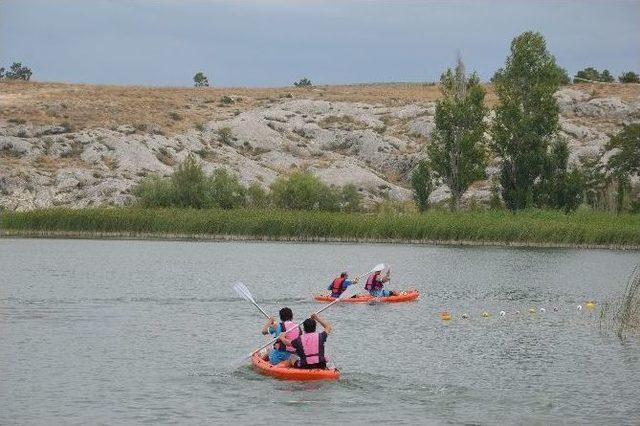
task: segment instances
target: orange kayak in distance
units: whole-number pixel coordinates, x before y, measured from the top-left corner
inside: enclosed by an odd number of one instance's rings
[[[268,360],[268,350],[254,353],[251,358],[254,369],[261,374],[284,380],[306,381],[325,380],[336,380],[340,378],[340,371],[337,369],[304,369],[289,367],[285,367],[270,364]]]
[[[419,297],[419,292],[416,290],[408,290],[395,295],[386,297],[375,297],[368,294],[359,294],[350,298],[341,299],[341,303],[360,303],[377,302],[392,303],[407,302],[417,300]],[[316,301],[325,302],[332,302],[336,299],[328,295],[314,295],[313,297]]]

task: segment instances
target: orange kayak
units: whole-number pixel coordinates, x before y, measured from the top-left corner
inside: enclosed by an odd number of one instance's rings
[[[377,302],[393,303],[413,301],[419,298],[419,292],[416,290],[410,290],[405,292],[401,292],[397,295],[385,297],[374,297],[368,294],[359,294],[353,297],[342,299],[341,302],[348,303],[365,303],[374,301]],[[314,295],[313,297],[316,301],[325,302],[332,302],[336,299],[328,295]]]
[[[268,360],[268,349],[261,352],[255,352],[252,356],[252,363],[255,370],[261,374],[285,380],[307,381],[320,380],[336,380],[340,378],[340,371],[336,369],[303,369],[288,367],[284,367],[276,365],[271,365]]]

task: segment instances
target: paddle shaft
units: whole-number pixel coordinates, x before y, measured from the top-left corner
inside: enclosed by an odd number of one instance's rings
[[[268,315],[253,299],[247,299],[268,319],[269,319],[272,317]]]

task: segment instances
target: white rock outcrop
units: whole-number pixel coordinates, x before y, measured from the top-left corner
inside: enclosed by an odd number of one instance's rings
[[[158,125],[148,125],[143,129],[130,123],[121,123],[112,129],[96,128],[72,131],[62,126],[38,126],[0,122],[0,208],[23,210],[58,206],[75,207],[130,204],[136,201],[130,190],[144,177],[153,174],[167,177],[190,154],[200,159],[207,174],[222,167],[238,175],[244,184],[257,183],[266,188],[279,176],[300,169],[310,170],[327,184],[339,187],[349,184],[355,185],[369,204],[386,197],[397,200],[411,200],[408,178],[418,159],[424,156],[423,145],[429,142],[434,126],[435,103],[429,102],[395,106],[303,99],[281,99],[265,106],[253,108],[226,119],[206,122],[199,132],[194,129],[178,135],[164,137]],[[614,97],[599,98],[571,88],[564,88],[556,93],[561,112],[561,135],[569,141],[572,162],[581,156],[598,154],[607,142],[611,131],[640,118],[640,101],[626,102]],[[478,182],[463,196],[463,203],[485,202],[491,195],[489,182]],[[443,201],[450,195],[445,185],[435,189],[431,197],[433,202]],[[230,129],[229,138],[223,138],[220,133],[223,128]],[[490,175],[496,171],[493,163]]]

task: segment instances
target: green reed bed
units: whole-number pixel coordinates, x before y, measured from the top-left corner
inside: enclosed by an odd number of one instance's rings
[[[4,212],[0,214],[0,224],[5,231],[35,235],[39,232],[124,233],[134,235],[151,234],[212,235],[230,235],[255,237],[311,239],[315,238],[346,239],[471,241],[476,242],[595,245],[640,246],[640,215],[616,215],[583,211],[570,215],[554,211],[525,211],[514,214],[507,212],[462,212],[432,211],[422,214],[384,215],[361,213],[342,213],[246,209],[228,210],[156,209],[128,208],[74,209],[54,209],[23,212]]]

